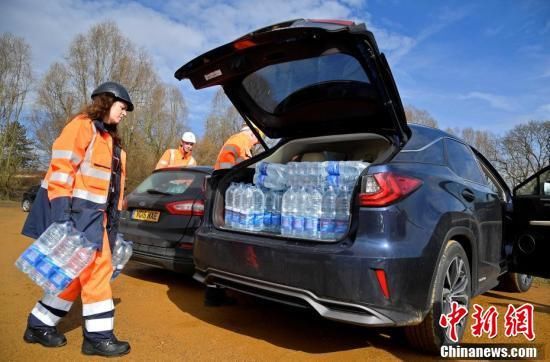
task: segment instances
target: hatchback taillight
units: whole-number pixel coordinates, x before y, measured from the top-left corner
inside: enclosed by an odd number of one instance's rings
[[[169,213],[177,215],[202,216],[204,215],[204,200],[186,200],[184,201],[179,201],[170,203],[165,205],[166,208]]]
[[[416,178],[408,176],[397,175],[391,172],[384,172],[363,176],[361,188],[361,192],[359,195],[359,206],[385,206],[394,202],[408,195],[421,186],[422,181]]]

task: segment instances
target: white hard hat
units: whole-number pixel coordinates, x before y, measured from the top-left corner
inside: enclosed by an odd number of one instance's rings
[[[194,143],[196,143],[196,139],[195,135],[191,132],[185,132],[182,136],[181,140],[185,142]]]

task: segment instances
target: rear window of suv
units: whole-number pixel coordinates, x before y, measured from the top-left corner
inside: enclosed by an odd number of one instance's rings
[[[350,55],[342,53],[334,53],[317,57],[270,65],[248,75],[243,81],[244,88],[258,106],[265,111],[273,113],[279,104],[289,96],[303,89],[317,85],[332,82],[351,81],[370,84],[370,80],[358,60]]]
[[[185,193],[190,187],[198,187],[199,182],[196,181],[198,174],[194,172],[190,172],[178,170],[171,171],[167,171],[155,172],[143,181],[135,190],[136,193],[152,193],[156,192],[176,195]]]
[[[447,153],[448,161],[451,168],[456,174],[468,180],[482,184],[486,184],[481,174],[481,171],[476,159],[475,159],[471,150],[465,145],[452,139],[446,139]]]

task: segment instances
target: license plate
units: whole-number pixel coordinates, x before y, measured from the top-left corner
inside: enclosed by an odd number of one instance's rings
[[[160,212],[158,211],[146,210],[137,209],[133,211],[132,215],[132,219],[137,220],[152,222],[158,222],[160,216]]]

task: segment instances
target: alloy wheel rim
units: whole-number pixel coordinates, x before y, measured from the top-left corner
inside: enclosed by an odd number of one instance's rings
[[[450,263],[447,269],[445,276],[442,294],[442,314],[448,314],[452,311],[451,306],[452,302],[456,302],[460,306],[466,308],[468,311],[469,299],[468,291],[469,283],[469,276],[463,259],[459,256],[455,256]],[[466,318],[462,318],[460,322],[457,325],[458,330],[460,335],[465,326]],[[450,333],[450,329],[447,329],[447,334]]]
[[[527,286],[531,283],[532,279],[532,276],[524,274],[521,274],[520,277],[520,281],[522,285],[526,287]]]

